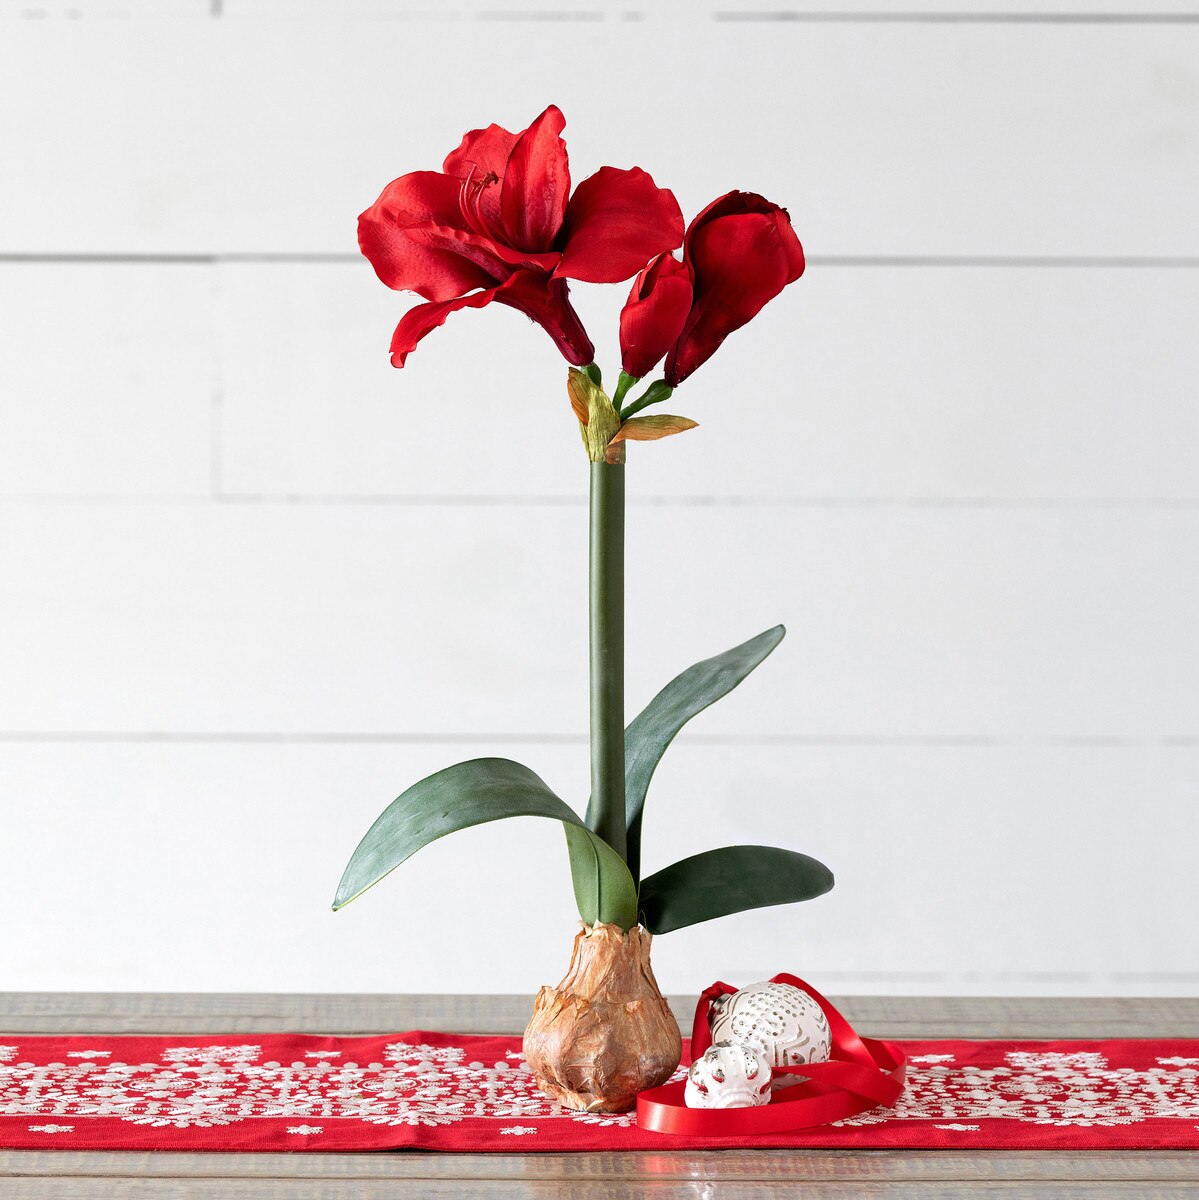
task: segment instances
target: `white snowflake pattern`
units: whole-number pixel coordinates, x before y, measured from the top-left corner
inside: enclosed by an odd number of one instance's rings
[[[1177,1057],[1157,1058],[1156,1061],[1159,1065],[1180,1067],[1199,1066],[1199,1057]]]
[[[110,1061],[92,1049],[50,1064],[22,1061],[19,1045],[0,1049],[0,1116],[65,1122],[28,1127],[34,1132],[70,1133],[72,1117],[104,1117],[163,1128],[215,1127],[264,1118],[284,1119],[290,1132],[313,1137],[333,1120],[346,1119],[387,1126],[446,1126],[469,1119],[496,1119],[502,1130],[527,1129],[542,1133],[545,1120],[567,1120],[591,1126],[633,1128],[636,1115],[576,1112],[560,1107],[541,1093],[527,1065],[508,1051],[491,1063],[469,1056],[464,1047],[395,1041],[375,1052],[381,1061],[346,1061],[347,1052],[310,1054],[297,1046],[292,1062],[262,1061],[258,1045],[170,1046],[153,1062]],[[992,1066],[957,1065],[949,1055],[916,1055],[909,1063],[906,1089],[894,1109],[876,1109],[838,1123],[847,1126],[875,1125],[891,1119],[932,1122],[949,1132],[972,1132],[980,1120],[1002,1119],[1046,1126],[1114,1126],[1161,1118],[1199,1123],[1199,1072],[1188,1058],[1160,1059],[1151,1067],[1112,1067],[1101,1052],[1012,1051]]]
[[[626,1113],[622,1114],[614,1113],[571,1111],[567,1113],[574,1121],[583,1124],[604,1127],[615,1127],[628,1128],[633,1126],[636,1120],[635,1113]]]
[[[68,1051],[66,1056],[72,1058],[91,1059],[106,1058],[111,1056],[111,1050],[82,1050]]]
[[[163,1061],[170,1063],[247,1063],[261,1057],[261,1046],[245,1044],[228,1046],[220,1045],[201,1047],[180,1047],[167,1049],[163,1054]]]
[[[968,1131],[978,1131],[981,1127],[976,1124],[969,1124],[951,1123],[949,1124],[935,1124],[935,1128],[948,1131],[959,1131],[963,1132]]]
[[[306,1052],[305,1057],[310,1058],[332,1058],[341,1057],[341,1051],[331,1050],[315,1050]]]
[[[535,1134],[539,1131],[534,1127],[522,1126],[512,1126],[500,1129],[500,1135],[525,1136]]]

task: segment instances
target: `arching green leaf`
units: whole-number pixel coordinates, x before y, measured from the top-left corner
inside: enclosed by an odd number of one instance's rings
[[[562,822],[566,833],[573,884],[580,915],[589,925],[597,921],[631,927],[637,920],[636,888],[625,864],[600,837],[588,830],[578,816],[531,769],[508,759],[486,758],[456,764],[414,784],[385,809],[356,848],[342,876],[333,905],[336,911],[364,892],[421,848],[449,833],[484,823],[517,816],[548,817]]]
[[[658,762],[680,729],[693,717],[735,688],[778,646],[785,634],[785,627],[778,625],[723,653],[689,667],[663,688],[628,726],[625,733],[627,862],[634,880],[639,880],[642,812],[646,794]],[[589,804],[586,823],[592,824],[592,809]]]
[[[819,861],[803,854],[775,847],[731,846],[708,851],[676,862],[642,881],[640,895],[641,922],[654,934],[664,933],[737,912],[806,900],[828,892],[835,882],[831,871]]]

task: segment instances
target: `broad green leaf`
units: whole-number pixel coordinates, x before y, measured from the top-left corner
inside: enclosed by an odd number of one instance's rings
[[[646,878],[641,884],[640,903],[642,922],[651,933],[660,934],[730,914],[756,908],[803,901],[825,893],[833,887],[833,875],[823,864],[807,855],[779,848],[756,846],[730,846],[708,851],[682,860]]]
[[[657,764],[675,736],[690,719],[735,688],[775,649],[785,635],[785,627],[778,625],[721,654],[693,665],[667,684],[627,727],[625,738],[627,861],[634,880],[639,880],[642,813],[646,794]],[[592,826],[592,808],[589,804],[587,819],[588,826]]]
[[[581,918],[589,924],[608,921],[629,929],[636,921],[636,888],[624,862],[603,840],[586,828],[580,818],[531,769],[508,759],[486,758],[455,764],[413,785],[383,811],[357,847],[342,876],[333,905],[336,911],[368,889],[421,848],[449,833],[492,821],[519,816],[538,816],[559,820],[565,828],[575,893]]]

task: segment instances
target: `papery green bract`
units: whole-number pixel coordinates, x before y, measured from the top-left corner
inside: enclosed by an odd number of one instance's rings
[[[627,929],[638,923],[636,888],[626,864],[604,841],[586,827],[577,814],[530,769],[512,760],[486,757],[457,764],[415,783],[385,809],[356,848],[343,874],[332,907],[339,909],[375,884],[422,847],[446,835],[473,826],[517,816],[548,817],[562,822],[566,833],[573,883],[580,916],[586,923],[613,923]]]
[[[640,892],[641,923],[652,933],[659,934],[746,910],[803,901],[828,892],[834,885],[833,875],[822,863],[804,854],[775,847],[751,846],[729,846],[705,852],[682,860],[642,880]]]
[[[628,726],[625,732],[627,857],[628,867],[635,881],[640,878],[640,852],[642,813],[647,790],[658,763],[675,736],[690,719],[735,688],[778,646],[785,634],[785,627],[778,625],[721,654],[694,664],[666,685]],[[588,826],[592,821],[592,806],[588,806]]]

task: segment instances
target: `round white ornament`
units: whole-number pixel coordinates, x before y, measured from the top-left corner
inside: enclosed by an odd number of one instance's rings
[[[689,1068],[684,1095],[686,1106],[693,1108],[721,1109],[760,1106],[770,1101],[772,1070],[761,1051],[753,1045],[716,1042]]]
[[[714,1042],[726,1041],[753,1045],[762,1051],[767,1062],[776,1067],[828,1061],[831,1051],[831,1033],[826,1015],[812,996],[795,986],[783,983],[764,982],[752,985],[714,1001],[709,1010],[709,1024]]]

